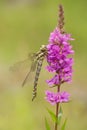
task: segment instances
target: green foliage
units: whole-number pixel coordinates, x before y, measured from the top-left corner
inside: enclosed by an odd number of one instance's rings
[[[60,105],[60,109],[58,115],[58,119],[56,116],[51,110],[47,109],[47,110],[51,117],[53,121],[59,125],[60,125],[63,113],[61,106]],[[61,125],[61,130],[65,130],[67,119],[65,119],[65,120],[62,126]],[[50,128],[50,127],[46,119],[45,118],[45,122],[47,130],[51,129]]]
[[[50,124],[49,126],[47,119],[45,117],[45,122],[46,130],[51,130],[50,128]]]
[[[67,120],[66,118],[61,128],[61,130],[65,130]]]
[[[58,114],[58,122],[56,123],[60,124],[63,112],[61,106]]]
[[[47,109],[47,110],[51,117],[54,122],[57,122],[57,119],[55,113],[54,114],[51,110]]]
[[[58,114],[58,119],[55,114],[55,113],[48,109],[47,110],[51,117],[53,121],[59,125],[60,124],[63,112],[61,106]]]

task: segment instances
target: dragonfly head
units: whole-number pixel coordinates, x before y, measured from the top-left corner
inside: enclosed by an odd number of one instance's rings
[[[44,52],[47,50],[46,45],[42,45],[40,48],[41,51]]]

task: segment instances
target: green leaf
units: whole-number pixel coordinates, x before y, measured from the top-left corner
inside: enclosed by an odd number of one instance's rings
[[[56,116],[51,110],[47,109],[47,110],[51,117],[54,122],[57,122],[57,117]]]
[[[67,120],[66,118],[61,128],[61,130],[65,130]]]
[[[57,123],[60,124],[63,112],[61,106],[60,108],[58,116],[58,120]]]
[[[45,122],[46,130],[51,130],[47,120],[45,117]]]

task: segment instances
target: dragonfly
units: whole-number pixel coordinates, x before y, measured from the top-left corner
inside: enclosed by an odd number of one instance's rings
[[[24,87],[27,81],[28,80],[31,73],[32,72],[34,72],[36,70],[34,81],[33,86],[32,102],[36,97],[37,95],[37,89],[38,81],[40,73],[42,67],[43,61],[45,58],[47,54],[47,50],[46,45],[43,45],[41,46],[39,51],[35,53],[29,54],[28,58],[32,60],[31,66],[29,71],[26,76],[22,84],[22,87]],[[17,63],[13,65],[14,66],[9,69],[14,70],[17,65],[18,67],[18,64],[20,64],[24,62],[24,61]]]

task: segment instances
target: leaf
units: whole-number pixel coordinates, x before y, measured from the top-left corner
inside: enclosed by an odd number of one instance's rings
[[[60,108],[58,116],[58,120],[57,123],[60,124],[63,112],[61,106]]]
[[[61,128],[61,130],[65,130],[67,120],[66,118]]]
[[[46,130],[51,130],[47,120],[45,117],[45,122]]]
[[[57,121],[57,117],[56,116],[51,110],[47,109],[47,110],[50,115],[52,119],[56,124]]]

